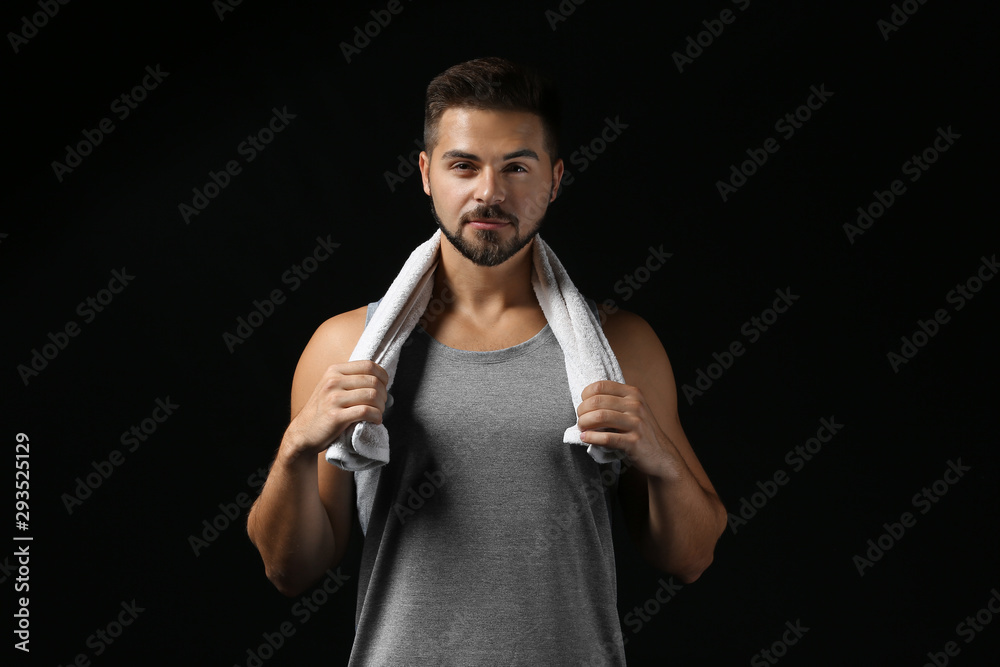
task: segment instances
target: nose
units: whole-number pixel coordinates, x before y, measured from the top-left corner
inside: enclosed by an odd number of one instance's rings
[[[480,173],[476,189],[476,198],[477,202],[487,205],[491,205],[498,204],[504,201],[505,197],[504,185],[501,176],[494,170],[490,168],[485,168]]]

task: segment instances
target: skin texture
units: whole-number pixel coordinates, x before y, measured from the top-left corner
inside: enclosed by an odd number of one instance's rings
[[[553,161],[545,150],[541,119],[530,113],[451,108],[442,115],[435,145],[419,156],[424,190],[432,199],[437,222],[444,232],[432,298],[441,310],[421,322],[428,333],[445,345],[464,350],[497,350],[524,342],[539,332],[546,322],[530,286],[532,242],[563,175],[562,160]],[[371,361],[346,363],[364,327],[365,307],[330,318],[318,328],[302,354],[293,379],[290,420],[265,486],[248,519],[248,533],[263,557],[268,578],[286,595],[298,595],[343,557],[355,509],[353,475],[323,461],[324,450],[349,425],[360,419],[380,424],[386,401],[386,372]],[[715,543],[726,526],[726,513],[685,435],[678,419],[676,386],[667,355],[651,327],[638,316],[620,310],[608,318],[604,330],[622,368],[626,384],[599,382],[586,387],[577,417],[585,442],[624,450],[631,461],[621,476],[620,496],[631,536],[642,554],[653,565],[687,582],[695,581],[712,561]],[[494,229],[477,229],[477,223],[503,223]]]

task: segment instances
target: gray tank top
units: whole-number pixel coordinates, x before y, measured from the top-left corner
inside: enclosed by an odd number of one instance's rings
[[[360,569],[355,640],[350,665],[625,665],[616,601],[616,577],[609,505],[617,490],[618,464],[598,465],[582,446],[563,444],[562,432],[576,421],[561,349],[548,325],[536,336],[514,347],[488,352],[461,351],[439,343],[418,326],[405,344],[391,391],[393,401],[383,418],[390,435],[390,461],[384,466],[355,474],[359,515],[365,536]]]

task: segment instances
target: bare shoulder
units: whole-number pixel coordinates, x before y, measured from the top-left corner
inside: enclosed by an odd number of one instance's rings
[[[366,318],[367,306],[359,308],[336,315],[324,321],[315,331],[304,349],[299,365],[305,363],[312,365],[319,363],[324,366],[348,360],[364,329]]]
[[[626,384],[636,387],[640,390],[657,423],[703,488],[712,493],[716,492],[697,457],[681,425],[677,401],[678,396],[673,370],[664,347],[652,327],[640,316],[624,311],[619,311],[609,316],[604,326],[605,333],[621,367]],[[644,476],[636,474],[623,476],[623,491],[629,487],[635,504],[635,498],[639,498],[639,504],[645,507]]]
[[[367,305],[356,309],[339,314],[324,321],[313,334],[302,353],[295,370],[292,391],[292,415],[294,416],[305,402],[329,366],[348,361],[365,327]]]
[[[677,389],[672,367],[665,349],[653,328],[640,316],[627,311],[618,310],[607,318],[603,328],[606,336],[622,370],[626,384],[637,387],[650,402],[661,423],[675,439],[683,438],[680,426],[677,404]]]
[[[667,371],[672,381],[672,374],[666,352],[657,334],[644,318],[628,311],[618,310],[608,316],[602,328],[627,380],[631,383],[630,378],[637,380],[662,376]]]

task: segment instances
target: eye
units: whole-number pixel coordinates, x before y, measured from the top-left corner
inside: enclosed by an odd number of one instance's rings
[[[453,169],[461,171],[466,171],[470,170],[474,168],[470,163],[464,162],[455,163],[452,167]]]
[[[507,171],[511,171],[517,173],[527,173],[528,170],[521,164],[512,164],[507,167]]]

